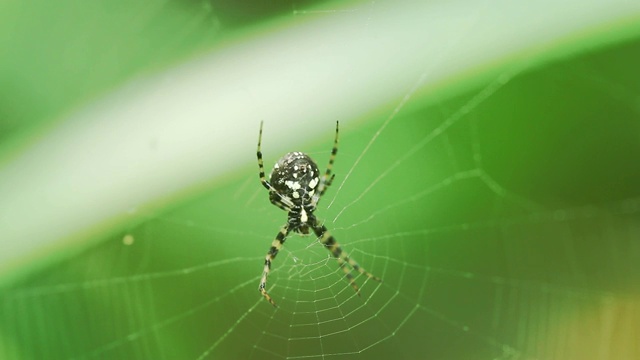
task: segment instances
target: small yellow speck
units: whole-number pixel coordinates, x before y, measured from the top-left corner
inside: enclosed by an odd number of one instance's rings
[[[134,243],[134,239],[133,235],[129,234],[128,234],[123,237],[122,241],[124,245],[132,245]]]

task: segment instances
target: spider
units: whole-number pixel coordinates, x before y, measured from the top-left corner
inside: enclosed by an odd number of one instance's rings
[[[269,191],[269,198],[271,203],[288,213],[287,221],[281,228],[273,241],[265,259],[263,273],[260,281],[259,290],[266,300],[276,307],[275,302],[266,290],[267,278],[270,272],[272,262],[282,247],[289,233],[295,232],[307,235],[311,230],[337,260],[340,267],[345,274],[347,280],[356,293],[360,295],[359,289],[351,272],[351,268],[376,281],[382,280],[368,272],[358,265],[341,247],[322,222],[317,219],[314,213],[317,207],[318,202],[332,183],[335,175],[331,174],[332,169],[338,148],[338,121],[336,127],[334,143],[327,168],[322,177],[316,164],[307,154],[300,152],[290,152],[286,154],[277,161],[267,181],[265,174],[261,149],[262,127],[262,121],[260,127],[257,151],[260,183]]]

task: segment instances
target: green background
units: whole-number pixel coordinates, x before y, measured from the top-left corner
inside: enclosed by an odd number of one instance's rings
[[[92,246],[61,261],[33,264],[20,279],[3,288],[0,297],[0,359],[120,358],[126,359],[339,358],[530,359],[629,359],[639,356],[640,212],[640,71],[640,39],[636,28],[625,32],[605,32],[577,39],[565,46],[586,49],[547,63],[543,53],[533,66],[512,76],[510,63],[437,91],[417,93],[407,107],[387,122],[393,103],[368,118],[341,128],[335,180],[316,213],[350,254],[365,268],[384,280],[381,284],[358,276],[363,293],[357,297],[328,253],[313,237],[291,236],[276,261],[267,287],[279,306],[275,310],[256,292],[264,255],[287,215],[270,204],[258,180],[254,149],[241,149],[252,165],[213,181],[209,187],[162,209],[149,210],[92,238]],[[0,156],[7,159],[56,123],[47,120],[113,89],[135,74],[153,73],[214,46],[228,34],[256,22],[291,13],[290,4],[269,14],[257,7],[246,13],[224,3],[170,4],[129,3],[127,12],[105,11],[111,5],[62,2],[67,17],[52,19],[46,6],[26,10],[27,5],[9,1],[1,26],[22,28],[4,42],[2,58]],[[326,130],[304,148],[323,168],[331,150],[333,122],[327,122]],[[265,124],[263,148],[267,168],[281,156],[269,150],[282,139]],[[147,36],[130,36],[141,29],[117,26],[117,15],[129,22],[147,16],[140,26]],[[72,40],[86,51],[66,53],[46,50]],[[130,42],[118,42],[121,51],[102,52],[115,36]],[[28,11],[29,21],[7,15]],[[91,30],[91,38],[81,36],[81,29]],[[26,42],[34,47],[16,47]]]

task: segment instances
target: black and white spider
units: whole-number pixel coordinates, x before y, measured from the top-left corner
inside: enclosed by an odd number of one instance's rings
[[[350,270],[355,270],[368,277],[377,281],[381,280],[360,267],[340,246],[324,225],[314,215],[318,202],[331,184],[335,176],[331,172],[338,148],[338,121],[336,127],[334,144],[326,171],[321,175],[315,162],[307,155],[301,152],[289,152],[277,161],[270,175],[270,180],[266,181],[261,149],[262,127],[261,121],[258,143],[257,154],[260,181],[269,192],[269,198],[272,204],[288,212],[287,222],[281,228],[273,241],[265,259],[264,268],[259,287],[259,291],[272,305],[277,306],[266,290],[266,282],[271,268],[271,264],[282,247],[289,233],[296,232],[303,234],[309,234],[310,229],[337,260],[349,283],[359,296],[359,289]]]

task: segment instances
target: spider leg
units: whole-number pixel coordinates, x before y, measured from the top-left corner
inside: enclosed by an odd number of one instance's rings
[[[273,187],[266,179],[261,149],[261,145],[262,131],[263,123],[261,120],[260,126],[258,143],[257,150],[257,156],[259,168],[259,177],[262,184],[268,190],[276,192],[276,191]]]
[[[275,258],[284,243],[289,232],[289,226],[287,222],[280,230],[273,241],[269,250],[265,258],[264,267],[259,287],[259,290],[264,297],[268,301],[275,307],[276,305],[271,296],[267,293],[266,288],[266,284],[268,276],[270,272],[271,267],[271,263]]]
[[[261,120],[257,150],[257,157],[259,168],[259,177],[262,184],[270,193],[275,194],[280,198],[275,200],[272,196],[271,199],[271,203],[277,206],[281,209],[289,212],[293,205],[290,200],[285,199],[278,192],[270,183],[266,178],[263,161],[263,158],[261,150],[261,146],[262,130],[263,123]]]
[[[321,243],[325,246],[338,261],[340,267],[343,271],[348,282],[360,296],[359,289],[351,272],[351,270],[346,265],[348,264],[352,269],[376,281],[381,282],[380,278],[375,276],[364,269],[344,251],[342,249],[336,240],[323,224],[319,224],[317,220],[316,221],[312,228],[317,237],[319,238]]]
[[[281,202],[277,201],[272,201],[271,203],[275,205],[281,209],[288,212],[290,211],[290,208],[285,205]]]
[[[318,193],[314,197],[316,203],[321,198],[332,183],[335,176],[331,174],[333,166],[338,149],[339,122],[337,120],[336,125],[336,129],[333,148],[332,149],[331,154],[327,168],[324,174],[321,179],[320,184],[318,188]]]

